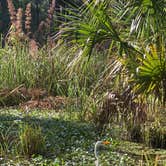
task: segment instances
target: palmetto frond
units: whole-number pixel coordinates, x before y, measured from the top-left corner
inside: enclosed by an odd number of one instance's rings
[[[148,39],[154,37],[154,35],[158,34],[159,33],[163,33],[165,36],[166,14],[166,0],[129,0],[125,2],[125,4],[121,9],[118,16],[120,18],[123,20],[127,21],[131,26],[130,27],[130,34],[136,34],[138,38],[144,38]]]
[[[148,48],[151,50],[145,52],[145,54],[144,58],[139,58],[139,64],[140,64],[137,69],[137,73],[135,78],[136,87],[135,85],[135,90],[139,91],[138,92],[147,94],[151,93],[155,93],[156,96],[163,96],[164,98],[166,90],[165,82],[166,80],[166,54],[164,46],[160,47],[160,49],[155,46],[156,45],[152,45]],[[164,100],[165,103],[165,99],[162,100]]]
[[[82,12],[77,13],[76,16],[68,16],[70,21],[65,27],[62,31],[64,31],[63,36],[73,43],[76,43],[80,45],[83,49],[83,55],[91,55],[91,53],[96,44],[100,44],[105,41],[109,42],[107,44],[108,48],[110,43],[114,42],[119,48],[120,53],[125,52],[126,52],[131,49],[132,51],[133,47],[129,46],[128,42],[124,40],[124,38],[123,34],[121,35],[120,31],[122,26],[119,24],[118,26],[118,22],[115,23],[110,10],[111,5],[110,4],[112,1],[105,0],[100,3],[97,3],[97,4],[93,2],[86,4],[88,6],[84,6],[79,10]]]

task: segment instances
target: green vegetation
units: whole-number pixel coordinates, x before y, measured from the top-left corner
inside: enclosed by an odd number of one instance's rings
[[[103,166],[116,165],[124,166],[128,165],[151,166],[166,165],[166,93],[166,0],[107,0],[57,1],[28,1],[19,0],[19,4],[13,0],[0,1],[0,8],[4,7],[0,12],[0,18],[9,18],[0,20],[1,30],[0,65],[0,165],[48,165],[52,166],[71,165],[94,165],[95,161],[94,148],[96,142],[102,140],[110,141],[112,145],[99,149],[99,160]],[[7,33],[5,27],[9,27]]]
[[[119,129],[115,127],[111,129],[108,133],[100,137],[95,131],[95,127],[93,124],[86,122],[81,122],[77,117],[75,112],[56,113],[54,110],[50,111],[43,110],[42,112],[37,110],[29,113],[24,113],[18,110],[1,110],[0,123],[1,127],[6,135],[5,139],[0,142],[6,144],[7,151],[2,150],[0,151],[1,159],[1,164],[5,163],[9,163],[15,165],[19,164],[22,165],[30,164],[35,165],[66,165],[67,163],[73,165],[94,165],[95,158],[94,157],[94,145],[97,140],[111,140],[111,137],[114,137],[113,141],[110,146],[106,149],[100,152],[101,162],[102,160],[103,165],[109,165],[109,163],[117,164],[121,161],[125,165],[134,165],[143,160],[143,163],[154,162],[156,155],[159,155],[161,158],[166,155],[166,151],[162,150],[157,150],[151,149],[147,147],[142,144],[138,144],[120,140],[115,137],[114,133],[118,134],[117,133]],[[35,148],[40,148],[37,150],[43,150],[40,152],[35,150],[33,155],[29,158],[29,152]],[[19,149],[20,144],[26,147],[27,143],[26,142],[33,144],[27,148],[20,148]],[[13,144],[7,139],[7,135],[13,140]],[[22,153],[22,149],[25,149],[26,153],[28,153],[28,156]],[[43,151],[44,150],[42,144],[45,143],[47,150]],[[30,136],[29,134],[32,130],[36,130]],[[150,160],[146,161],[145,159],[147,156]],[[164,163],[164,160],[156,162]],[[8,131],[4,130],[8,127]],[[38,127],[31,127],[32,125]],[[43,137],[40,137],[42,133]],[[27,142],[31,140],[33,142]],[[37,145],[34,145],[36,141]]]

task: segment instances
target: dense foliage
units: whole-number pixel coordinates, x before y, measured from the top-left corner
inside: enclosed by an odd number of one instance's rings
[[[166,148],[166,130],[165,126],[166,100],[166,0],[81,0],[70,1],[60,0],[31,1],[23,0],[0,1],[0,32],[2,36],[2,45],[0,45],[0,106],[15,106],[18,110],[12,113],[5,111],[0,112],[1,123],[0,144],[0,164],[5,162],[11,164],[16,163],[50,165],[58,165],[94,164],[93,148],[96,140],[112,140],[111,149],[100,158],[103,164],[135,165],[136,163],[148,165],[156,165],[164,162],[165,151],[161,154],[153,151],[151,155],[145,152],[146,148],[139,147],[138,152],[131,153],[130,145],[125,145],[125,141],[134,141],[153,148]],[[136,146],[130,142],[131,145]]]
[[[125,79],[128,78],[127,84],[137,93],[142,94],[148,94],[148,92],[152,92],[157,98],[159,93],[159,99],[164,105],[166,100],[165,77],[165,39],[166,35],[165,32],[166,18],[165,20],[166,12],[166,4],[165,0],[161,1],[146,0],[135,1],[131,0],[127,1],[110,1],[104,0],[103,2],[95,1],[87,4],[79,10],[79,14],[72,14],[76,17],[69,15],[67,18],[72,21],[65,25],[63,36],[73,43],[74,49],[76,42],[79,50],[82,50],[80,56],[91,56],[94,49],[101,51],[107,50],[107,52],[116,58],[125,70]],[[112,68],[112,72],[117,64],[116,62]],[[121,71],[121,67],[119,67],[120,70],[115,73],[116,75]],[[142,71],[146,69],[146,73]],[[137,70],[141,68],[141,71]],[[111,54],[116,54],[116,56]],[[132,82],[130,83],[131,78]]]

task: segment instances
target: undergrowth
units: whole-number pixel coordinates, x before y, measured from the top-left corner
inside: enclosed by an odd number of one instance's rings
[[[41,112],[37,110],[32,112],[28,114],[21,114],[19,110],[1,110],[0,117],[0,122],[1,128],[7,129],[5,127],[11,126],[9,131],[6,132],[12,141],[18,142],[11,145],[6,136],[4,143],[9,144],[11,148],[7,147],[7,153],[0,153],[1,157],[0,164],[24,165],[28,164],[37,165],[53,165],[62,166],[67,164],[74,165],[94,165],[95,158],[94,155],[94,145],[97,140],[107,140],[112,141],[110,146],[105,149],[100,150],[100,160],[103,165],[116,164],[114,165],[121,163],[125,165],[129,165],[133,166],[137,164],[141,166],[141,163],[154,165],[155,161],[158,165],[160,163],[164,163],[164,158],[163,158],[166,153],[164,150],[156,151],[143,146],[142,144],[138,144],[120,140],[114,137],[113,132],[117,133],[115,129],[112,129],[112,131],[107,131],[104,136],[99,136],[95,131],[95,126],[91,123],[83,123],[75,116],[76,112],[66,112],[62,113],[60,118],[58,113],[54,111],[48,111],[44,110]]]

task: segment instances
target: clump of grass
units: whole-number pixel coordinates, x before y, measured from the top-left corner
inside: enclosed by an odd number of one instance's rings
[[[3,126],[0,127],[1,132],[0,133],[0,154],[1,156],[5,156],[10,154],[14,152],[16,152],[17,148],[18,142],[17,132],[14,130],[13,129],[13,125],[11,125],[11,126],[7,128]]]
[[[63,84],[63,81],[59,82],[59,80],[61,80],[65,79],[64,72],[64,70],[68,62],[64,60],[65,57],[60,60],[56,49],[54,53],[51,51],[46,50],[42,49],[33,57],[31,55],[26,44],[27,43],[20,44],[22,43],[18,43],[11,47],[6,45],[6,46],[3,50],[2,54],[0,58],[1,60],[0,64],[1,66],[0,81],[1,83],[0,88],[6,88],[13,89],[21,84],[24,84],[27,88],[30,87],[40,87],[45,89],[49,92],[52,91],[55,93],[61,92],[61,87],[65,88],[66,84]],[[61,52],[60,50],[57,51]],[[62,60],[63,62],[60,61]],[[65,91],[64,89],[63,92]]]
[[[62,45],[53,49],[48,50],[47,46],[37,49],[39,48],[33,47],[37,44],[32,44],[33,46],[29,46],[29,43],[23,42],[24,43],[17,42],[11,46],[6,44],[5,49],[4,47],[0,53],[0,67],[1,65],[0,81],[1,83],[0,88],[4,89],[5,88],[13,89],[17,87],[22,84],[24,84],[26,88],[40,88],[44,89],[54,95],[62,95],[81,98],[81,102],[85,104],[85,99],[90,95],[91,91],[96,83],[102,70],[98,67],[105,64],[103,62],[104,61],[101,57],[97,56],[91,59],[82,72],[82,69],[75,71],[69,75],[67,71],[70,64],[71,60],[73,60],[73,52],[67,52],[66,50],[68,49],[66,45]],[[98,58],[102,59],[100,63],[96,63]],[[73,83],[75,85],[72,87]]]
[[[46,148],[46,140],[42,133],[42,131],[40,127],[38,126],[34,126],[26,124],[22,124],[24,125],[21,125],[21,129],[19,134],[21,150],[23,154],[28,156],[29,157],[33,156],[31,155],[43,154],[45,152]]]
[[[131,125],[129,128],[128,126],[128,131],[130,140],[134,141],[135,142],[142,142],[144,139],[144,134],[142,130],[142,125],[140,124],[135,124]]]
[[[151,147],[156,148],[162,148],[166,149],[166,130],[159,124],[154,123],[154,124],[151,125],[148,130],[148,143]]]

